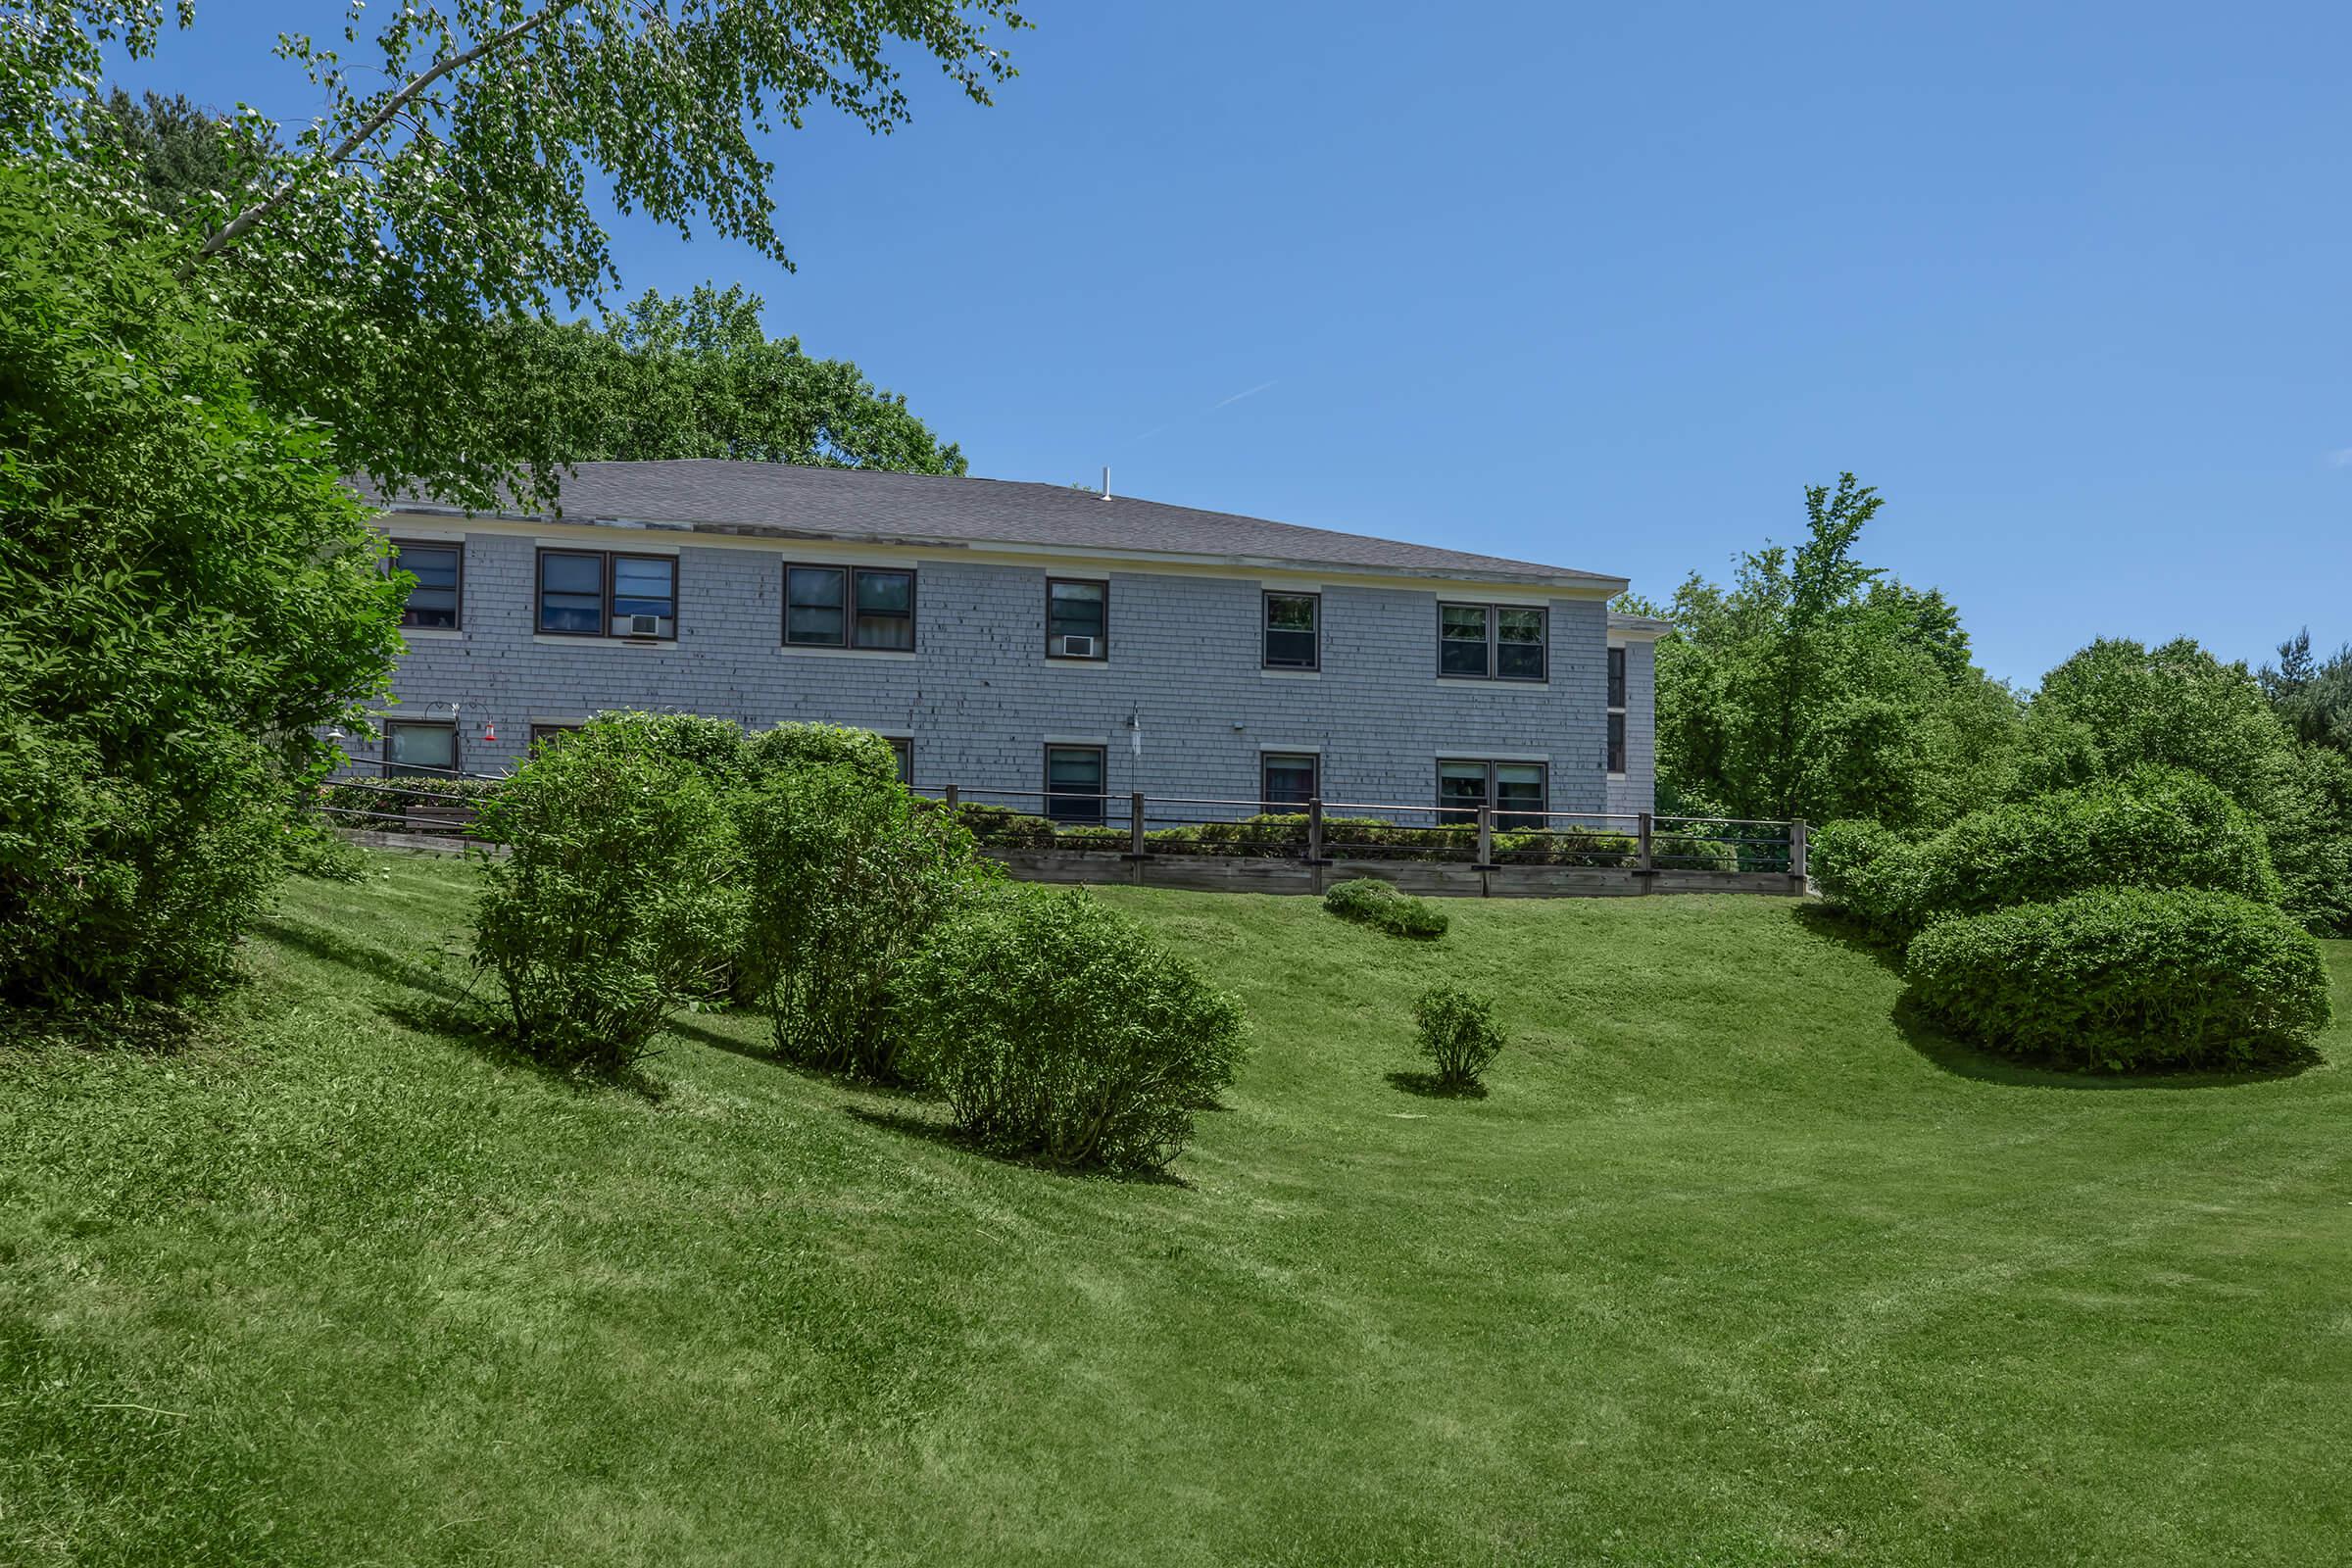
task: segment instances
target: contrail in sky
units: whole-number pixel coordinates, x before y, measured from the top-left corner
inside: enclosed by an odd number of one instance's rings
[[[1226,397],[1195,415],[1185,416],[1153,426],[1131,439],[1137,442],[1148,439],[1191,418],[1220,410],[1230,405],[1263,392],[1278,384],[1278,378],[1269,380]]]

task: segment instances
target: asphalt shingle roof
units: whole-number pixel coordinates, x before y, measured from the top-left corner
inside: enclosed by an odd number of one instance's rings
[[[912,543],[1014,544],[1085,551],[1152,552],[1250,563],[1367,568],[1375,571],[1533,581],[1613,590],[1624,580],[1605,574],[1116,496],[1107,501],[1092,490],[1039,483],[712,460],[582,463],[563,480],[560,502],[564,521],[653,522],[773,536]]]

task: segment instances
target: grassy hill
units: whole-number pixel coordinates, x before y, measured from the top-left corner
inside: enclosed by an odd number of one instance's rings
[[[468,886],[462,866],[384,856],[363,885],[292,885],[217,1039],[169,1057],[20,1045],[0,1060],[0,1562],[641,1564],[2274,1563],[2332,1560],[2352,1532],[2342,1455],[2352,1443],[2352,1147],[2341,1025],[2323,1067],[2272,1081],[2084,1082],[2003,1067],[1902,1024],[1894,976],[1778,900],[1451,903],[1451,935],[1423,948],[1338,923],[1305,900],[1107,891],[1242,995],[1255,1037],[1242,1079],[1165,1184],[1073,1178],[978,1157],[944,1135],[933,1106],[800,1074],[765,1059],[757,1018],[689,1019],[639,1091],[575,1089],[483,1052],[451,1025]],[[1494,988],[1514,1037],[1484,1101],[1429,1099],[1406,1090],[1409,996],[1439,975]],[[2352,945],[2329,954],[2351,1013]]]

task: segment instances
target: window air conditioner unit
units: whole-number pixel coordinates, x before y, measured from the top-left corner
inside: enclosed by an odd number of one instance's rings
[[[627,622],[627,634],[631,636],[655,637],[661,635],[662,617],[655,614],[632,613],[625,617]]]
[[[1063,657],[1080,658],[1096,658],[1096,639],[1090,635],[1064,635],[1055,639],[1055,652]]]

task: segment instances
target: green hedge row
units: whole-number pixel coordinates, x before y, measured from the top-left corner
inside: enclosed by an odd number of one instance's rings
[[[2196,1066],[2239,1068],[2278,1064],[2304,1054],[2329,1016],[2328,984],[2317,943],[2275,906],[2216,891],[2110,889],[1935,923],[1911,942],[1905,970],[1912,998],[1928,1015],[1961,1036],[2007,1054],[2100,1070]]]
[[[1147,849],[1155,853],[1296,858],[1307,849],[1309,817],[1304,813],[1259,813],[1239,819],[1147,830]],[[1326,816],[1323,842],[1328,856],[1344,858],[1396,859],[1468,857],[1476,851],[1475,825],[1399,826],[1372,817]],[[980,844],[990,848],[1124,850],[1132,843],[1131,830],[1124,826],[1058,826],[1050,819],[1000,806],[958,802],[955,813]],[[1640,861],[1637,839],[1603,831],[1496,832],[1493,848],[1497,862],[1629,868]],[[1740,846],[1718,840],[1679,835],[1657,837],[1652,849],[1660,863],[1673,867],[1728,871],[1741,868]]]
[[[2181,888],[2224,892],[2267,903],[2278,902],[2279,887],[2261,828],[2216,787],[2193,773],[2147,767],[2124,779],[2046,795],[1971,814],[1932,838],[1912,844],[1868,821],[1827,824],[1816,840],[1811,871],[1825,894],[1890,940],[1903,941],[1938,918],[2049,901],[2100,887]]]

